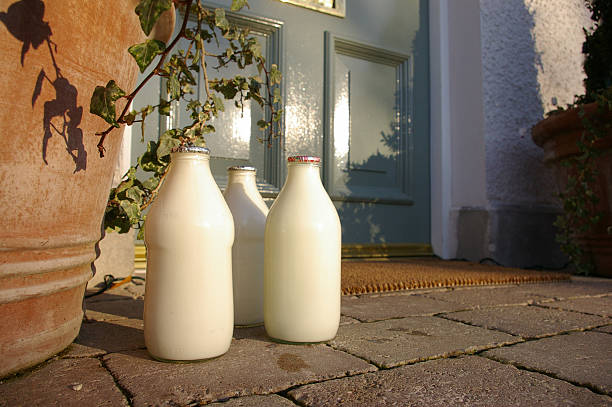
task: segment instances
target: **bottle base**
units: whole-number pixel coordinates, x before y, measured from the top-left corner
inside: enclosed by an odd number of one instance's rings
[[[222,354],[215,356],[205,358],[184,360],[180,359],[174,360],[176,359],[168,359],[160,357],[154,355],[149,352],[149,355],[154,359],[161,362],[168,363],[181,364],[200,363],[214,360],[219,358],[223,356],[226,352]]]
[[[282,344],[295,345],[307,345],[324,344],[334,339],[336,337],[335,336],[331,338],[319,341],[290,341],[282,339],[271,337],[273,336],[268,335],[269,340],[270,339],[274,342]]]
[[[237,328],[248,328],[259,327],[264,325],[264,324],[263,320],[262,322],[259,322],[251,324],[235,324],[234,327]]]

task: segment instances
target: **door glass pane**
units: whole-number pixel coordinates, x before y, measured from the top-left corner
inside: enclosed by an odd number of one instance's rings
[[[235,165],[245,165],[252,166],[258,169],[257,173],[258,181],[263,182],[264,178],[264,163],[265,145],[258,140],[263,136],[256,123],[264,118],[262,109],[257,103],[250,100],[244,101],[243,108],[235,107],[240,98],[238,94],[234,100],[222,100],[226,109],[210,122],[215,128],[216,132],[205,135],[207,146],[211,151],[211,169],[218,183],[223,187],[227,182],[227,167]],[[237,75],[248,77],[259,75],[255,64],[242,71],[234,64],[220,67],[217,59],[211,56],[206,56],[209,80],[225,78],[231,78]],[[172,120],[180,126],[185,126],[191,123],[191,119],[186,108],[188,101],[182,101],[174,110]],[[214,42],[205,44],[207,54],[217,54],[224,53],[229,46],[229,42],[220,36],[219,46]],[[206,100],[206,92],[204,74],[200,72],[198,78],[198,84],[194,88],[193,99]],[[262,48],[262,54],[266,54],[266,36],[252,34],[257,38]]]
[[[397,185],[397,141],[399,126],[396,115],[396,71],[395,67],[357,58],[338,54],[335,61],[334,142],[335,173],[334,180],[335,187],[348,192],[357,187],[392,187]]]

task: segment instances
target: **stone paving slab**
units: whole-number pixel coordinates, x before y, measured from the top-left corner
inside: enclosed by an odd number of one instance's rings
[[[448,359],[441,359],[363,375],[304,386],[292,390],[287,394],[303,406],[366,406],[370,407],[383,406],[455,406],[459,405],[486,406],[612,406],[612,399],[606,396],[596,394],[584,388],[574,386],[566,382],[475,356]]]
[[[491,331],[435,317],[424,316],[342,326],[339,330],[338,335],[329,343],[332,347],[345,351],[370,361],[380,367],[387,368],[430,359],[468,353],[519,341],[521,339],[504,333]]]
[[[595,329],[595,331],[612,334],[612,325],[607,325],[609,326],[602,327]]]
[[[204,362],[176,364],[155,361],[143,350],[114,353],[104,356],[103,360],[121,387],[130,394],[134,406],[158,405],[202,403],[240,396],[270,394],[298,385],[377,370],[375,367],[358,358],[335,350],[323,344],[315,345],[285,345],[257,339],[242,339],[233,341],[228,353],[218,358]]]
[[[66,359],[54,360],[31,372],[26,373],[22,376],[0,382],[0,406],[4,407],[23,406],[48,406],[53,405],[65,407],[104,406],[128,406],[127,400],[116,386],[112,377],[97,359],[86,358],[84,359]]]
[[[75,340],[76,344],[83,346],[89,349],[76,349],[77,352],[99,352],[108,353],[129,350],[141,349],[145,347],[144,338],[144,325],[142,320],[138,319],[124,319],[113,321],[95,321],[83,322],[78,336]],[[73,357],[78,357],[79,355],[70,353],[66,356]]]
[[[133,299],[124,297],[120,297],[120,300],[111,300],[94,302],[86,301],[86,316],[88,319],[92,319],[100,321],[110,321],[129,318],[134,319],[143,319],[144,305],[144,300]]]
[[[351,324],[360,323],[360,321],[356,319],[343,315],[341,315],[340,321],[340,325],[347,325]]]
[[[73,342],[70,346],[69,346],[62,352],[57,356],[63,358],[93,358],[105,355],[107,351],[97,348],[90,347]]]
[[[538,306],[514,306],[510,307],[489,308],[445,314],[445,318],[489,329],[493,329],[526,338],[536,338],[569,331],[583,329],[590,329],[611,322],[607,318],[554,309],[543,308]]]
[[[580,277],[572,276],[571,282],[564,282],[541,284],[527,284],[521,287],[521,289],[533,294],[537,294],[548,299],[566,299],[590,296],[596,296],[608,294],[612,294],[612,279],[607,279],[588,277]]]
[[[483,356],[491,357],[504,362],[551,374],[559,378],[594,388],[602,392],[612,395],[612,335],[595,332],[578,332],[523,343],[507,347],[484,352]]]
[[[474,287],[458,288],[451,291],[443,292],[432,292],[424,295],[438,300],[451,302],[452,303],[461,304],[463,309],[499,306],[526,305],[546,299],[545,295],[530,292],[523,286],[488,286],[484,287]]]
[[[612,296],[604,296],[602,297],[592,297],[580,298],[543,303],[542,305],[550,308],[554,308],[573,311],[601,316],[612,317]]]
[[[252,396],[230,399],[229,401],[221,403],[213,403],[209,406],[222,407],[296,407],[294,403],[287,399],[277,395],[260,396],[256,395],[257,396]]]
[[[366,322],[411,316],[426,315],[433,315],[438,313],[466,309],[463,306],[418,295],[394,294],[396,295],[364,295],[359,297],[355,296],[342,296],[341,309],[341,314]]]

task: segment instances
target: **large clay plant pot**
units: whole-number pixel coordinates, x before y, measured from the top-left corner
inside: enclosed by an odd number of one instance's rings
[[[596,103],[592,103],[555,114],[537,123],[532,130],[532,137],[535,143],[544,149],[544,162],[549,165],[554,166],[560,191],[564,191],[567,184],[568,176],[572,169],[562,165],[562,161],[579,154],[579,142],[585,130],[579,113],[583,108],[585,116],[590,122],[612,122],[612,112],[600,113]],[[597,172],[596,180],[592,185],[593,192],[598,196],[599,201],[595,210],[601,214],[601,219],[591,230],[589,234],[577,236],[576,240],[593,261],[596,275],[612,277],[612,236],[609,231],[612,224],[612,131],[608,131],[594,146],[602,152],[595,160],[595,165]]]
[[[100,159],[96,146],[98,139],[95,133],[108,127],[103,120],[89,113],[90,99],[95,87],[113,79],[125,90],[132,90],[138,72],[137,65],[126,51],[129,45],[145,40],[131,0],[82,1],[0,0],[0,51],[3,65],[0,74],[0,377],[40,362],[68,346],[78,334],[82,318],[82,303],[85,286],[92,273],[91,264],[96,256],[96,244],[101,235],[101,223],[121,140],[121,129],[112,131],[105,140],[106,156]]]

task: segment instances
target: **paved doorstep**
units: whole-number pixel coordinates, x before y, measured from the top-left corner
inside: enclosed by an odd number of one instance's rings
[[[207,402],[240,396],[270,394],[298,385],[377,370],[376,368],[362,360],[324,345],[285,345],[259,339],[242,339],[233,341],[228,353],[216,359],[199,363],[177,364],[159,362],[151,359],[145,350],[114,353],[104,356],[103,360],[121,387],[131,395],[134,406],[174,404],[181,405],[197,402]]]
[[[370,361],[383,368],[387,368],[430,359],[474,352],[480,350],[520,341],[521,339],[504,333],[491,331],[435,317],[422,316],[368,323],[353,324],[340,327],[338,334],[330,343],[331,347],[348,352]]]
[[[602,297],[591,297],[557,301],[545,303],[541,305],[551,308],[554,308],[579,312],[601,316],[612,317],[612,296],[604,296]]]
[[[610,319],[601,317],[560,310],[543,308],[538,306],[514,306],[510,307],[489,308],[445,314],[446,318],[485,328],[497,330],[526,338],[535,338],[578,329],[589,329],[609,323]]]
[[[6,407],[22,406],[26,407],[55,405],[64,407],[103,406],[128,406],[127,401],[115,385],[112,377],[97,359],[85,358],[87,359],[66,359],[54,360],[34,371],[13,379],[8,380],[0,385],[0,406]]]
[[[105,321],[95,321],[83,322],[79,334],[74,343],[86,347],[91,351],[95,350],[106,353],[145,348],[144,335],[144,328],[143,321],[139,319],[124,319],[109,322]],[[67,356],[79,356],[69,354]]]
[[[218,407],[295,407],[294,403],[284,398],[277,395],[262,396],[256,395],[258,396],[250,396],[232,399],[226,402],[220,403],[212,403],[211,406]]]
[[[359,297],[353,296],[343,297],[341,311],[343,315],[355,318],[361,321],[373,321],[411,316],[424,315],[433,315],[439,313],[465,309],[465,307],[460,305],[429,298],[419,295],[409,295],[405,294],[385,295],[363,295]]]
[[[612,325],[608,325],[608,326],[597,328],[596,331],[607,333],[608,333],[612,334]]]
[[[433,292],[425,294],[425,296],[435,299],[458,304],[461,304],[463,309],[467,309],[485,307],[518,305],[526,305],[538,301],[546,299],[545,295],[529,292],[525,286],[516,286],[495,286],[475,287],[457,288],[451,291],[443,292]]]
[[[505,362],[548,373],[562,379],[594,388],[601,392],[612,395],[612,335],[596,332],[579,332],[522,343],[516,345],[484,352],[483,355]]]
[[[304,386],[292,390],[287,394],[304,406],[384,406],[399,405],[422,406],[444,406],[467,405],[490,406],[577,406],[612,406],[612,398],[593,393],[587,389],[574,386],[566,382],[543,375],[518,369],[514,367],[476,356],[457,358],[436,360],[398,368]]]
[[[119,300],[113,300],[93,302],[86,300],[86,315],[88,319],[92,319],[100,321],[111,321],[129,318],[130,319],[142,319],[144,310],[144,300],[138,299],[132,299],[124,297],[119,297]]]
[[[612,294],[612,279],[572,276],[571,282],[565,282],[542,284],[528,284],[521,286],[521,289],[533,294],[537,294],[547,299],[567,299],[591,296],[598,296],[608,294]]]

